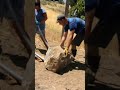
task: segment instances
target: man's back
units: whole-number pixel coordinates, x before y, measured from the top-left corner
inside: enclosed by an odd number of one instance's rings
[[[44,18],[43,14],[47,12],[42,8],[40,10],[36,10],[35,8],[35,15],[38,22],[42,21]]]
[[[69,28],[67,29],[74,30],[75,30],[76,35],[77,33],[85,28],[85,21],[79,18],[75,17],[72,18],[67,18],[67,19],[69,23]]]

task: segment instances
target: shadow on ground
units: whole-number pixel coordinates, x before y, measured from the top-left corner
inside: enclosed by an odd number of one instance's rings
[[[60,70],[58,74],[63,75],[63,74],[73,70],[85,70],[86,68],[85,64],[81,63],[78,61],[72,61],[68,66],[61,70]]]
[[[45,55],[47,51],[48,50],[41,49],[37,49],[41,52],[40,53]]]
[[[13,63],[17,66],[25,69],[26,67],[26,65],[29,59],[23,56],[13,55],[5,53],[5,54],[2,55],[7,56],[8,56]]]
[[[47,50],[43,49],[36,48],[36,50],[37,50],[42,54],[46,55]]]

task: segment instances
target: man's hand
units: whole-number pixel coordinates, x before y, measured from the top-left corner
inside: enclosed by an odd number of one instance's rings
[[[60,47],[64,49],[64,43],[63,43],[59,45],[61,46]]]
[[[68,48],[65,48],[64,51],[66,57],[68,54]]]
[[[67,35],[67,32],[64,32],[62,37],[61,40],[60,44],[61,48],[65,49],[64,48],[64,43],[66,39]]]

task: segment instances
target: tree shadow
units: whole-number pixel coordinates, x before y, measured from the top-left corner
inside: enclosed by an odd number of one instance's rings
[[[24,56],[13,55],[5,53],[6,54],[2,54],[8,56],[13,63],[17,66],[25,69],[26,67],[26,65],[29,59]]]
[[[85,70],[86,68],[85,64],[81,63],[78,61],[72,61],[69,65],[58,72],[58,74],[63,75],[63,74],[73,70]]]

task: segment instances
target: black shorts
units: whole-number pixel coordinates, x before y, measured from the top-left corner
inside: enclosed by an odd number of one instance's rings
[[[81,32],[76,35],[72,42],[72,45],[79,46],[80,46],[81,43],[84,39],[85,34],[85,30],[82,30]]]

